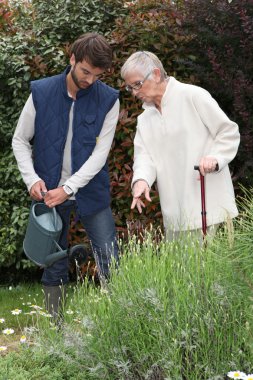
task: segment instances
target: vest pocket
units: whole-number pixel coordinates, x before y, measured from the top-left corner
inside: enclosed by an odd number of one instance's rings
[[[84,119],[83,119],[85,124],[94,124],[96,119],[96,114],[89,114],[85,115]]]
[[[91,114],[87,114],[83,119],[83,130],[82,132],[83,136],[82,141],[84,146],[91,146],[95,147],[96,145],[96,115]]]

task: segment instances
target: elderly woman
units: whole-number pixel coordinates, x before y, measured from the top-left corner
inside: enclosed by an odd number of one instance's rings
[[[240,137],[237,124],[231,121],[208,92],[200,87],[180,82],[171,76],[167,76],[162,64],[155,54],[145,51],[140,51],[131,55],[124,64],[121,70],[121,74],[126,84],[126,89],[143,102],[144,112],[138,117],[136,135],[134,141],[134,159],[132,188],[133,198],[131,208],[136,207],[141,214],[143,205],[142,196],[151,201],[149,192],[153,183],[157,181],[163,219],[167,237],[170,239],[178,236],[179,232],[192,230],[200,236],[202,226],[199,176],[198,172],[194,171],[194,165],[198,165],[202,175],[206,176],[206,199],[208,232],[227,219],[235,217],[238,213],[235,200],[233,187],[228,165],[233,159],[237,153]]]

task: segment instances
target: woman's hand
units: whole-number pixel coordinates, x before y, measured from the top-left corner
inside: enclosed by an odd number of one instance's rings
[[[200,173],[204,176],[205,176],[205,174],[214,172],[218,170],[219,169],[218,164],[218,162],[216,158],[211,156],[204,156],[206,157],[202,157],[200,161],[199,166]]]
[[[134,209],[136,206],[140,214],[141,212],[142,214],[142,207],[145,207],[145,205],[143,201],[139,198],[142,196],[143,193],[146,200],[151,201],[150,194],[149,196],[150,189],[146,181],[144,180],[139,180],[134,183],[132,191],[133,199],[131,206],[131,209]]]

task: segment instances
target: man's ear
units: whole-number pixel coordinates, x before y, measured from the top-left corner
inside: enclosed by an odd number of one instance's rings
[[[154,68],[153,71],[153,77],[157,84],[158,83],[161,81],[161,72],[159,68]]]
[[[75,56],[73,53],[70,58],[70,65],[73,66],[74,66],[76,62],[75,57]]]

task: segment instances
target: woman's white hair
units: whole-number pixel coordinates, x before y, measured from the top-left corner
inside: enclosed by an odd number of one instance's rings
[[[134,53],[128,58],[124,64],[121,69],[121,75],[124,80],[126,78],[125,77],[128,73],[139,72],[145,77],[147,75],[155,68],[159,68],[161,73],[161,80],[164,80],[167,76],[167,74],[161,62],[158,57],[154,54],[150,52],[146,51],[139,51]]]

